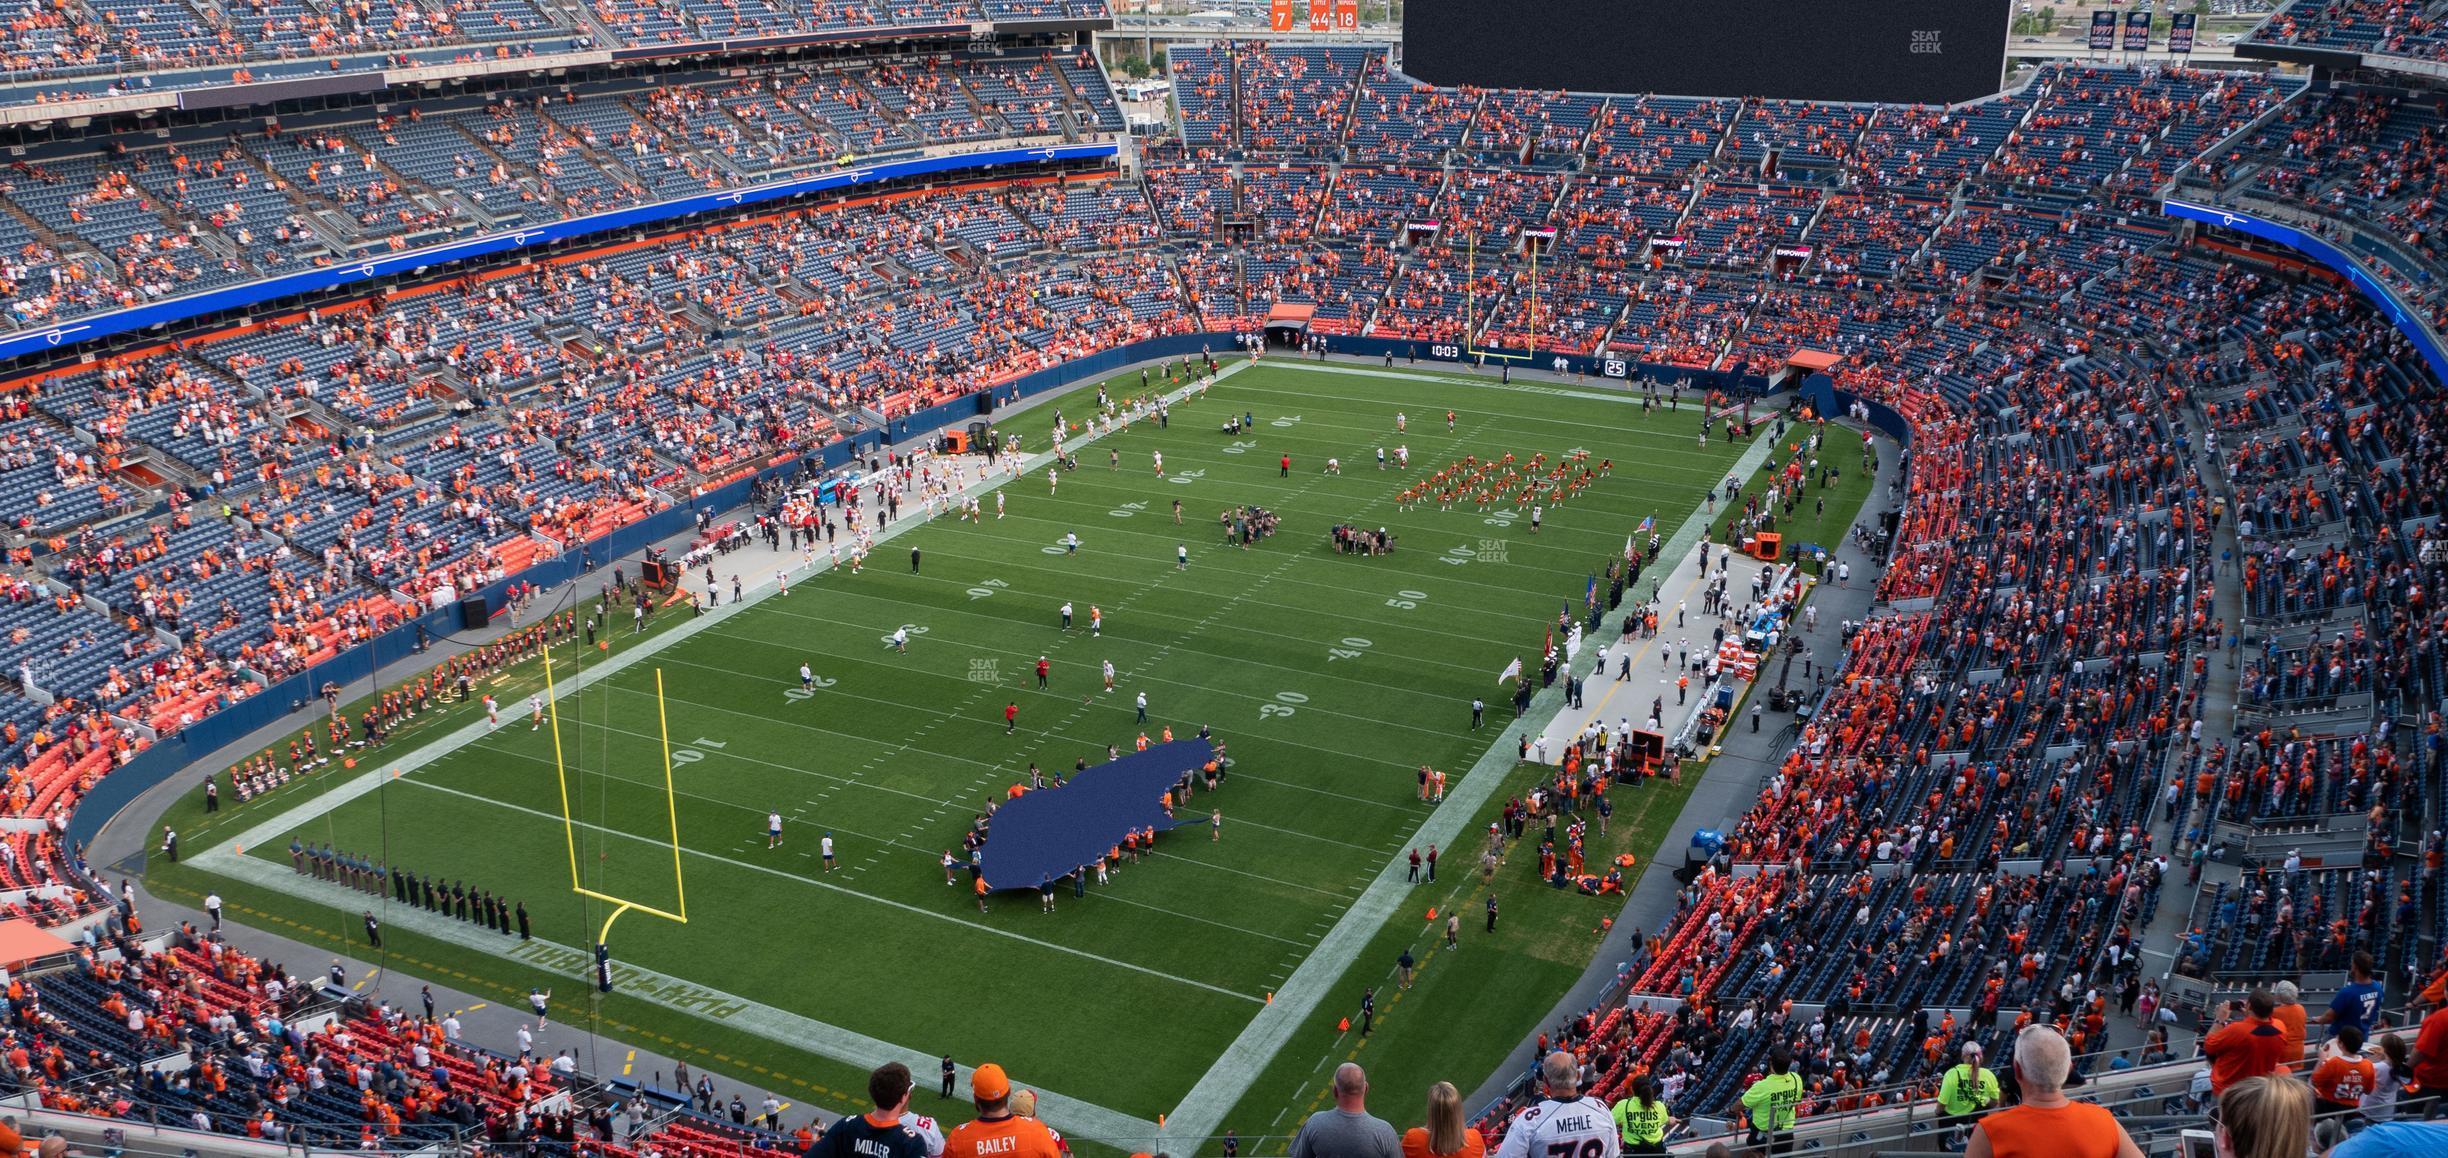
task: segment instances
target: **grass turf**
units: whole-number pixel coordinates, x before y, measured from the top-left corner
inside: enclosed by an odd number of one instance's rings
[[[581,874],[597,891],[675,908],[653,683],[660,667],[677,770],[690,924],[626,917],[613,936],[618,958],[916,1049],[1003,1062],[1021,1078],[1147,1119],[1170,1109],[1424,819],[1412,771],[1427,762],[1458,776],[1504,731],[1469,732],[1467,705],[1516,654],[1532,661],[1543,625],[1644,515],[1671,529],[1740,449],[1693,445],[1692,410],[1646,415],[1620,395],[1549,385],[1344,373],[1273,362],[1241,371],[1172,417],[1087,446],[1051,495],[1041,472],[1007,484],[1007,517],[972,525],[945,519],[884,544],[863,575],[836,571],[804,582],[560,703]],[[1585,965],[1601,903],[1530,887],[1527,851],[1505,868],[1503,932],[1483,939],[1478,886],[1463,856],[1422,896],[1465,905],[1465,949],[1439,961],[1418,920],[1393,919],[1227,1122],[1249,1139],[1304,1108],[1345,1039],[1333,1029],[1409,940],[1422,937],[1420,984],[1399,1003],[1380,993],[1380,1089],[1410,1091],[1432,1074],[1469,1088]],[[1050,916],[1027,897],[998,897],[984,916],[936,863],[978,811],[1034,761],[1059,770],[1136,735],[1130,697],[1145,690],[1154,730],[1212,725],[1238,762],[1222,792],[1193,802],[1225,814],[1220,843],[1190,829]],[[496,678],[504,729],[326,814],[300,835],[526,900],[541,938],[586,945],[607,908],[572,894],[549,733],[522,726],[530,672]],[[1579,446],[1617,463],[1613,475],[1548,515],[1539,534],[1507,511],[1395,509],[1398,489],[1462,456],[1557,455]],[[593,1012],[607,1031],[702,1057],[844,1109],[861,1083],[848,1066],[616,992]],[[177,895],[220,889],[241,917],[326,943],[354,941],[360,898],[331,885],[330,908],[174,865],[151,868],[151,883]],[[557,977],[392,927],[385,941],[401,964],[508,997]],[[1592,861],[1629,849],[1646,858],[1680,803],[1677,788],[1629,795]],[[1285,532],[1246,551],[1223,546],[1214,513],[1239,503],[1280,511]],[[191,799],[170,818],[201,843],[318,788],[308,783],[204,821]],[[1388,558],[1338,556],[1325,545],[1327,527],[1345,521],[1390,527],[1401,546]],[[1051,413],[1040,407],[1004,423],[1042,449]],[[1376,470],[1375,449],[1408,444],[1411,470]],[[792,816],[784,848],[764,848],[769,810]],[[839,842],[840,868],[828,874],[813,853],[826,830]],[[813,697],[794,697],[803,660],[825,681]],[[1054,663],[1053,688],[1037,692],[1031,668],[1041,653]],[[1218,426],[1243,411],[1259,421],[1238,438]],[[915,634],[907,655],[883,643],[903,623]],[[1075,602],[1079,627],[1059,631],[1055,608]],[[1004,703],[1020,704],[1019,735],[1004,736]],[[1090,409],[1085,390],[1060,403],[1075,421]],[[1500,798],[1533,782],[1536,770],[1516,769]],[[1101,637],[1085,630],[1091,603],[1107,612]],[[1116,665],[1117,691],[1099,690],[1102,660]],[[559,671],[599,659],[562,648]],[[1078,556],[1052,547],[1075,530]]]

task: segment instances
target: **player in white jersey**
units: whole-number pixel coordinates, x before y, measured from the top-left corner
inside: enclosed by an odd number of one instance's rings
[[[488,731],[497,728],[499,723],[498,706],[492,695],[488,693],[483,698],[483,704],[488,720]]]
[[[544,720],[544,704],[539,694],[530,694],[529,705],[531,712],[531,731],[538,730]]]
[[[1540,1067],[1544,1099],[1516,1113],[1508,1126],[1496,1158],[1620,1158],[1620,1137],[1608,1106],[1594,1098],[1579,1095],[1579,1068],[1570,1054],[1558,1052],[1549,1054]]]

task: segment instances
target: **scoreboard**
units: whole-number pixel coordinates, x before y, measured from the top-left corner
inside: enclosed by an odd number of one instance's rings
[[[1359,25],[1359,0],[1270,0],[1270,29],[1275,32],[1290,32],[1303,25],[1311,32],[1356,32]]]
[[[1403,72],[1431,84],[1691,96],[1752,96],[1842,101],[1953,103],[1993,94],[2002,84],[2012,0],[1517,0],[1409,0],[1403,12]]]

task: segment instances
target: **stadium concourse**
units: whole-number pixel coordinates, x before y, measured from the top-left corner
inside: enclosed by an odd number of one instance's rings
[[[1684,1147],[1794,1130],[1823,1145],[1948,1146],[1969,1044],[2023,1102],[2055,1103],[2049,1024],[2129,1135],[2164,1154],[2218,1097],[2231,1152],[2375,1154],[2440,1152],[2439,1135],[2401,1124],[2448,1089],[2441,939],[2448,561],[2433,543],[2448,473],[2440,380],[2442,104],[2436,22],[2423,4],[2297,0],[2254,36],[2273,50],[2317,49],[2323,78],[2054,63],[2000,98],[1953,109],[1431,89],[1403,78],[1380,45],[1182,44],[1167,60],[1179,119],[1163,137],[1128,139],[1109,81],[1068,24],[1105,17],[1079,0],[793,7],[628,0],[579,8],[509,0],[400,8],[388,23],[305,7],[92,3],[30,9],[9,24],[0,120],[22,136],[0,192],[0,289],[27,356],[9,370],[0,445],[8,785],[0,864],[8,910],[73,942],[11,987],[7,1078],[74,1138],[137,1125],[402,1150],[479,1137],[710,1158],[806,1143],[753,1125],[758,1086],[713,1114],[650,1101],[603,1068],[557,1073],[551,1037],[527,1060],[515,1010],[466,1017],[458,1043],[391,979],[388,1011],[324,993],[325,952],[128,899],[79,844],[131,798],[122,785],[194,769],[234,798],[221,719],[271,722],[442,598],[522,582],[623,532],[751,476],[814,477],[857,438],[1091,356],[1167,337],[1224,351],[1293,303],[1329,348],[1391,360],[1476,342],[1664,383],[1702,379],[1763,406],[1798,350],[1831,352],[1834,407],[1908,438],[1885,478],[1899,518],[1842,549],[1858,566],[1813,633],[1830,678],[1774,730],[1736,726],[1677,837],[1707,828],[1684,872],[1641,879],[1589,986],[1524,1046],[1606,1103],[1655,1087]],[[615,209],[639,215],[511,258],[438,256],[395,279],[195,317],[180,302],[477,237],[525,238]],[[743,45],[640,72],[608,51],[805,34],[860,46],[795,61]],[[658,217],[675,199],[832,175],[851,162],[867,187]],[[254,85],[279,114],[142,127],[122,110],[237,101]],[[1054,157],[962,172],[965,151],[1110,143],[1129,163]],[[457,90],[407,88],[431,68],[478,76],[500,62],[563,62]],[[2335,257],[2268,245],[2241,217],[2308,224]],[[1515,1066],[1491,1079],[1490,1134],[1535,1095]],[[2229,214],[2202,226],[2158,211],[2171,192]],[[1713,510],[1706,531],[1721,548],[1741,541],[1744,513]],[[2361,1049],[2316,1024],[2333,993]],[[913,157],[953,167],[903,181],[882,166]],[[478,1003],[437,985],[437,1013]]]

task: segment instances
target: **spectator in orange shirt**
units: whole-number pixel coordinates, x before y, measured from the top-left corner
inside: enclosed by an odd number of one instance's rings
[[[1427,1100],[1425,1125],[1409,1129],[1401,1139],[1403,1158],[1482,1158],[1486,1151],[1485,1139],[1476,1128],[1466,1126],[1459,1092],[1450,1082],[1438,1081],[1430,1087]]]
[[[2203,1052],[2210,1058],[2213,1093],[2222,1093],[2235,1082],[2281,1071],[2287,1059],[2284,1030],[2271,1019],[2276,1006],[2269,991],[2255,989],[2246,1003],[2229,1002],[2222,1023],[2203,1040]]]
[[[2362,1098],[2372,1090],[2376,1081],[2376,1071],[2372,1062],[2362,1054],[2363,1032],[2352,1024],[2340,1028],[2334,1039],[2335,1050],[2324,1049],[2321,1061],[2313,1073],[2310,1083],[2316,1099],[2315,1114],[2342,1114],[2359,1112]]]
[[[1018,1116],[1010,1109],[1011,1087],[1005,1072],[998,1064],[990,1063],[977,1067],[971,1078],[972,1100],[978,1111],[978,1118],[955,1129],[948,1138],[944,1152],[945,1158],[1060,1158],[1060,1147],[1049,1128],[1036,1119]]]
[[[2272,1016],[2286,1038],[2286,1052],[2282,1067],[2291,1070],[2302,1062],[2306,1044],[2307,1011],[2300,1001],[2300,991],[2295,982],[2282,980],[2271,986],[2274,1008]]]
[[[2028,1026],[2017,1035],[2013,1049],[2014,1075],[2021,1097],[2020,1105],[1979,1118],[1963,1151],[1965,1158],[2142,1158],[2142,1151],[2109,1111],[2094,1104],[2074,1102],[2065,1095],[2064,1085],[2071,1072],[2072,1052],[2065,1038],[2051,1025]]]
[[[2448,1091],[2448,1003],[2435,1007],[2423,1021],[2414,1042],[2410,1069],[2419,1090],[2400,1100],[2399,1116],[2426,1120],[2438,1106],[2443,1093]]]

